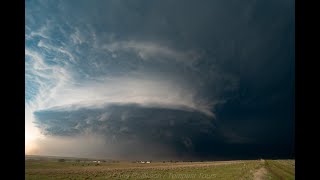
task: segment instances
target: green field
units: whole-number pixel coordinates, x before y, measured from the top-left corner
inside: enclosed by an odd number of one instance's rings
[[[295,179],[295,160],[260,160],[226,161],[202,162],[153,162],[149,164],[144,164],[129,162],[109,162],[95,163],[91,161],[77,161],[67,160],[64,162],[60,162],[57,160],[25,160],[25,179],[37,179],[41,180],[52,179],[177,179],[244,179]]]

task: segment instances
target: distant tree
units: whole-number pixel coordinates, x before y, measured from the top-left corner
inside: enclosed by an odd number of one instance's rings
[[[65,159],[60,159],[57,161],[61,162],[65,162]]]

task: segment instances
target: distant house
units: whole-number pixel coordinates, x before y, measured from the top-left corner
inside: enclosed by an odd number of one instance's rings
[[[146,163],[152,163],[150,161],[146,161]]]
[[[144,164],[145,162],[144,161],[140,161],[140,163]]]

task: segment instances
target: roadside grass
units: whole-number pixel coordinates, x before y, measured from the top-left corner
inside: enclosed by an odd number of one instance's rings
[[[276,171],[272,169],[281,167],[285,173],[275,172],[279,174],[268,173],[268,179],[270,178],[279,179],[277,175],[281,176],[288,177],[288,174],[292,175],[292,167],[294,168],[291,161],[290,162],[280,161],[272,162],[274,161],[265,161],[265,163],[259,160],[242,160],[244,161],[208,162],[184,162],[170,163],[154,162],[150,164],[142,164],[126,162],[112,163],[102,163],[98,165],[94,163],[72,162],[42,161],[26,161],[25,178],[27,180],[39,179],[43,180],[64,179],[75,179],[79,180],[90,179],[109,179],[113,180],[118,179],[160,179],[158,180],[169,179],[175,180],[182,179],[219,179],[223,180],[236,179],[253,179],[253,173],[262,167],[271,168],[271,172]]]

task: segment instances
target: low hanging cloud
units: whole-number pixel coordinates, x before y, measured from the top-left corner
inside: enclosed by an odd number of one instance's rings
[[[187,154],[191,155],[194,151],[194,146],[193,141],[201,136],[208,136],[214,139],[214,133],[215,126],[213,118],[202,113],[176,109],[170,109],[163,107],[146,107],[135,104],[110,104],[100,108],[82,108],[70,110],[67,106],[59,109],[51,109],[36,111],[35,115],[37,127],[47,136],[60,137],[95,136],[103,138],[106,149],[104,154],[114,157],[137,157],[148,156],[150,157],[156,154],[163,157],[174,154],[179,155]],[[134,151],[127,152],[128,147]],[[157,147],[163,147],[162,151]]]

